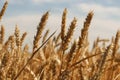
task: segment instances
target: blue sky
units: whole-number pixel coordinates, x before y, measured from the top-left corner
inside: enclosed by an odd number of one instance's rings
[[[43,14],[47,11],[50,11],[50,14],[46,28],[46,29],[50,29],[52,33],[57,28],[59,33],[61,22],[61,18],[64,8],[66,8],[68,9],[67,22],[68,27],[70,23],[75,16],[78,20],[76,31],[74,35],[75,35],[75,39],[77,37],[79,37],[82,26],[88,12],[92,10],[94,12],[94,16],[90,27],[89,34],[89,39],[92,43],[98,36],[101,38],[109,38],[109,39],[113,36],[115,36],[115,34],[120,27],[120,4],[119,6],[120,0],[8,0],[9,2],[9,4],[6,12],[1,22],[0,23],[4,25],[6,30],[6,35],[12,34],[14,33],[14,29],[16,24],[18,25],[22,34],[24,31],[28,32],[27,40],[26,40],[27,42],[32,44],[32,41],[36,31],[36,28],[39,22],[42,15]],[[1,10],[3,3],[4,5],[5,0],[0,0],[0,8]]]

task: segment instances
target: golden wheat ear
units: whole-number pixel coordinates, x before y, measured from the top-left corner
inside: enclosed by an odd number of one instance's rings
[[[16,25],[14,35],[15,35],[16,45],[19,50],[20,46],[20,42],[21,44],[20,39],[20,31],[18,27],[18,25]]]
[[[75,18],[74,18],[70,25],[67,33],[65,37],[63,46],[64,48],[63,49],[64,51],[68,49],[69,44],[72,38],[74,31],[75,28],[77,23],[77,19]]]
[[[61,29],[61,37],[62,41],[64,41],[65,33],[66,24],[66,20],[67,16],[66,18],[67,14],[67,9],[65,8],[63,12],[62,18]]]
[[[88,42],[88,30],[93,16],[93,12],[89,12],[86,18],[84,23],[83,28],[81,31],[81,37],[79,38],[78,45],[78,49],[79,49],[87,44],[84,44]]]
[[[4,40],[5,32],[4,26],[2,25],[1,26],[1,27],[0,36],[1,34],[0,39],[0,44],[3,44]]]
[[[8,1],[6,1],[3,6],[0,12],[0,22],[2,18],[2,17],[4,14],[8,5]]]
[[[43,37],[42,43],[45,41],[49,33],[49,28],[45,33]]]
[[[48,20],[49,12],[46,12],[42,17],[40,22],[37,28],[37,32],[35,38],[34,36],[33,47],[33,51],[35,51],[39,46],[39,42],[41,38],[41,36],[47,21]]]
[[[21,47],[23,43],[26,36],[27,36],[27,32],[24,32],[20,40],[20,45]]]

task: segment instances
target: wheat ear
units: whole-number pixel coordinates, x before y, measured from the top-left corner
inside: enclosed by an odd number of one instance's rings
[[[1,21],[2,17],[4,14],[8,5],[8,2],[6,1],[3,6],[1,11],[0,12],[0,19]]]
[[[0,44],[3,44],[4,40],[5,30],[3,25],[1,25],[1,29],[0,34],[1,34],[0,39]]]
[[[88,30],[93,16],[93,12],[89,12],[83,26],[83,29],[81,31],[81,37],[79,38],[78,45],[78,49],[86,45],[85,43],[89,42],[87,40],[88,34]]]
[[[39,46],[39,41],[41,37],[41,35],[46,24],[49,14],[49,12],[46,12],[42,17],[40,22],[37,28],[37,32],[35,38],[34,36],[33,46],[33,50],[34,52],[36,48],[37,49],[39,47],[38,44]]]

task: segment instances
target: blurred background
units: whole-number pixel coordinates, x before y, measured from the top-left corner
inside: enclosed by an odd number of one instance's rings
[[[8,36],[14,33],[15,27],[17,25],[18,25],[21,32],[21,34],[26,31],[28,33],[27,37],[25,41],[31,46],[37,29],[37,25],[39,24],[41,17],[46,11],[49,11],[50,13],[47,25],[46,24],[45,30],[50,29],[50,32],[54,32],[57,28],[58,29],[57,33],[61,32],[60,31],[61,25],[61,19],[64,8],[67,8],[68,10],[67,21],[67,25],[69,28],[70,23],[73,19],[75,17],[78,19],[77,26],[75,30],[74,39],[76,39],[80,36],[80,32],[83,26],[83,22],[84,22],[87,15],[89,11],[93,11],[94,13],[93,19],[89,29],[89,39],[91,43],[90,42],[91,46],[93,42],[97,37],[99,37],[103,39],[111,39],[112,36],[115,36],[116,32],[120,29],[120,4],[119,6],[120,0],[8,0],[9,4],[4,16],[0,24],[1,26],[1,24],[5,26],[6,38],[6,40]],[[3,5],[6,0],[0,0],[0,9],[1,9]]]

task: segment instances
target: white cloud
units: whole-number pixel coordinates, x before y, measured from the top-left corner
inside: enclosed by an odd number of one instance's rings
[[[120,8],[116,7],[109,7],[111,6],[107,7],[109,6],[104,6],[97,4],[90,4],[86,3],[82,3],[78,5],[77,4],[77,8],[82,9],[82,11],[87,12],[91,10],[92,10],[96,13],[101,15],[100,16],[104,15],[108,15],[112,14],[115,15],[119,15],[120,16],[119,12],[120,14]]]
[[[92,35],[104,37],[104,38],[107,37],[105,38],[110,38],[111,37],[116,35],[114,34],[118,31],[116,30],[120,30],[120,26],[118,25],[120,25],[119,21],[110,19],[111,20],[104,19],[100,19],[96,18],[95,20],[94,17],[90,28],[90,29],[93,34]]]
[[[36,4],[48,3],[57,2],[57,3],[62,2],[68,2],[70,0],[58,0],[60,1],[52,0],[8,0],[10,4],[24,4],[26,2],[32,2]]]
[[[68,2],[70,0],[58,0],[60,1],[52,0],[33,0],[31,1],[37,4],[38,3],[46,3],[47,1],[47,3],[58,2],[56,3],[63,2]]]
[[[25,0],[8,0],[10,4],[23,4]]]
[[[33,2],[38,3],[48,2],[52,2],[56,0],[32,0]]]
[[[115,20],[112,16],[112,15],[119,16],[120,16],[119,12],[120,14],[120,9],[119,11],[120,8],[116,7],[110,7],[94,4],[82,4],[79,6],[83,11],[87,12],[91,10],[94,10],[95,16],[94,14],[93,20],[93,24],[92,22],[93,26],[97,26],[95,27],[99,26],[100,26],[100,27],[103,33],[103,31],[105,31],[109,33],[110,32],[116,32],[119,28],[120,30],[120,25],[119,27],[120,23],[116,18]],[[108,16],[107,18],[103,18],[107,16]]]

